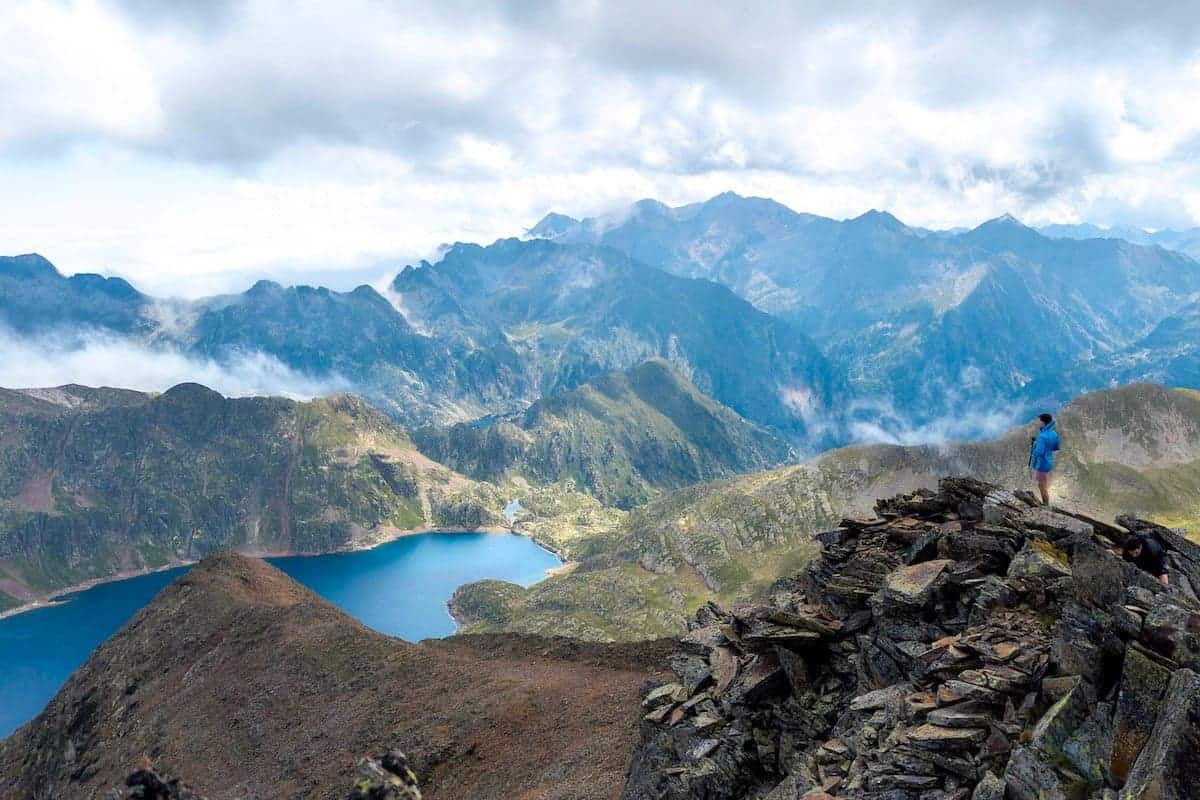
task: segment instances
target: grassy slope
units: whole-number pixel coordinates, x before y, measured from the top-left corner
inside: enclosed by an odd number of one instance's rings
[[[631,508],[665,490],[765,468],[786,461],[790,450],[780,440],[706,396],[662,360],[654,359],[631,369],[605,375],[574,390],[556,394],[533,405],[517,423],[502,423],[482,429],[461,425],[448,429],[420,431],[415,437],[421,449],[431,457],[478,479],[503,480],[519,476],[539,485],[560,484],[586,492],[610,507]]]
[[[914,447],[858,446],[830,452],[810,462],[671,493],[633,512],[624,522],[594,532],[574,546],[582,562],[575,571],[523,590],[489,594],[489,615],[468,625],[467,630],[562,631],[591,638],[627,639],[679,632],[686,615],[709,596],[724,600],[762,592],[775,578],[792,573],[816,552],[811,535],[848,515],[868,514],[875,498],[934,485],[945,474],[968,474],[1009,486],[1029,485],[1027,459],[1031,426],[1024,426],[990,442]],[[1064,408],[1058,421],[1065,445],[1056,475],[1055,502],[1105,517],[1128,511],[1170,522],[1193,521],[1200,506],[1200,392],[1139,385],[1084,395]],[[459,592],[459,606],[470,608],[476,588],[470,585]]]

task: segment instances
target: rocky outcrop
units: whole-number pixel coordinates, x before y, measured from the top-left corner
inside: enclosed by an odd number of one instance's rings
[[[347,800],[422,800],[416,776],[403,752],[392,750],[377,758],[362,758],[356,766]],[[107,793],[104,800],[206,800],[178,780],[165,778],[153,768],[148,758],[143,757],[135,770],[127,777],[125,789],[115,789]]]
[[[710,603],[697,613],[671,661],[675,680],[646,692],[641,744],[631,764],[623,800],[703,798],[917,800],[1179,800],[1196,795],[1187,783],[1200,765],[1200,649],[1200,549],[1172,532],[1138,520],[1122,519],[1119,526],[1038,506],[1032,497],[968,479],[944,479],[936,491],[921,491],[877,503],[873,519],[848,519],[820,536],[821,556],[801,575],[776,583],[769,602],[724,609]],[[1173,586],[1166,590],[1120,557],[1119,547],[1131,531],[1152,528],[1169,549]]]
[[[206,800],[201,795],[197,794],[177,779],[166,778],[154,769],[148,757],[143,756],[138,765],[126,780],[124,789],[113,789],[105,796],[105,800]]]
[[[392,750],[378,758],[364,758],[357,764],[354,781],[347,800],[422,800],[415,773],[409,766],[406,756],[398,750]]]

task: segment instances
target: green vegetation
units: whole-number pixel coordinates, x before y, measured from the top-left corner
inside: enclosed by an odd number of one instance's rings
[[[772,434],[743,419],[701,392],[664,361],[655,359],[627,371],[607,374],[575,389],[551,396],[534,404],[517,422],[502,422],[483,428],[462,424],[443,429],[423,429],[414,436],[420,449],[430,457],[478,480],[501,481],[519,476],[539,485],[564,484],[595,497],[605,505],[627,509],[640,504],[664,490],[762,469],[788,460],[790,449]]]
[[[766,593],[775,579],[794,574],[818,553],[812,534],[835,525],[843,516],[870,516],[875,499],[936,484],[943,475],[966,474],[1009,487],[1032,486],[1027,466],[1030,427],[1021,427],[993,441],[916,447],[860,446],[831,451],[807,463],[674,491],[637,508],[618,524],[593,527],[591,534],[571,540],[571,554],[580,562],[575,570],[504,598],[508,622],[497,623],[488,618],[472,619],[466,630],[562,631],[592,639],[626,639],[679,633],[685,617],[707,598],[725,602]],[[1053,487],[1055,503],[1102,518],[1132,512],[1174,525],[1195,526],[1200,505],[1200,393],[1139,385],[1085,395],[1063,409],[1058,422],[1065,443]]]
[[[276,398],[227,399],[203,387],[184,384],[158,396],[77,388],[0,393],[0,571],[34,592],[42,595],[89,579],[195,559],[218,547],[235,547],[252,552],[324,552],[373,544],[407,531],[441,527],[468,529],[499,524],[502,502],[494,487],[480,485],[426,459],[388,418],[356,397],[340,395],[305,403]]]

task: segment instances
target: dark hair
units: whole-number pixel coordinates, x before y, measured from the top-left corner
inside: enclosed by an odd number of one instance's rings
[[[1039,418],[1043,424],[1049,424],[1053,419],[1052,415],[1048,413],[1042,413]]]
[[[1130,553],[1135,549],[1143,547],[1143,542],[1140,536],[1135,534],[1129,537],[1124,543],[1123,550],[1126,553]]]

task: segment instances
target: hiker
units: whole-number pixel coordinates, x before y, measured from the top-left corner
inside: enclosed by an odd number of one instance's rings
[[[1138,567],[1154,577],[1164,586],[1169,586],[1169,580],[1166,565],[1166,553],[1164,548],[1154,535],[1144,534],[1134,534],[1126,542],[1123,548],[1125,559],[1132,562]]]
[[[1059,450],[1060,443],[1055,421],[1050,413],[1044,413],[1039,416],[1041,426],[1036,436],[1031,438],[1030,468],[1034,471],[1042,502],[1046,506],[1050,505],[1049,492],[1050,474],[1053,470],[1055,465],[1054,453]]]

